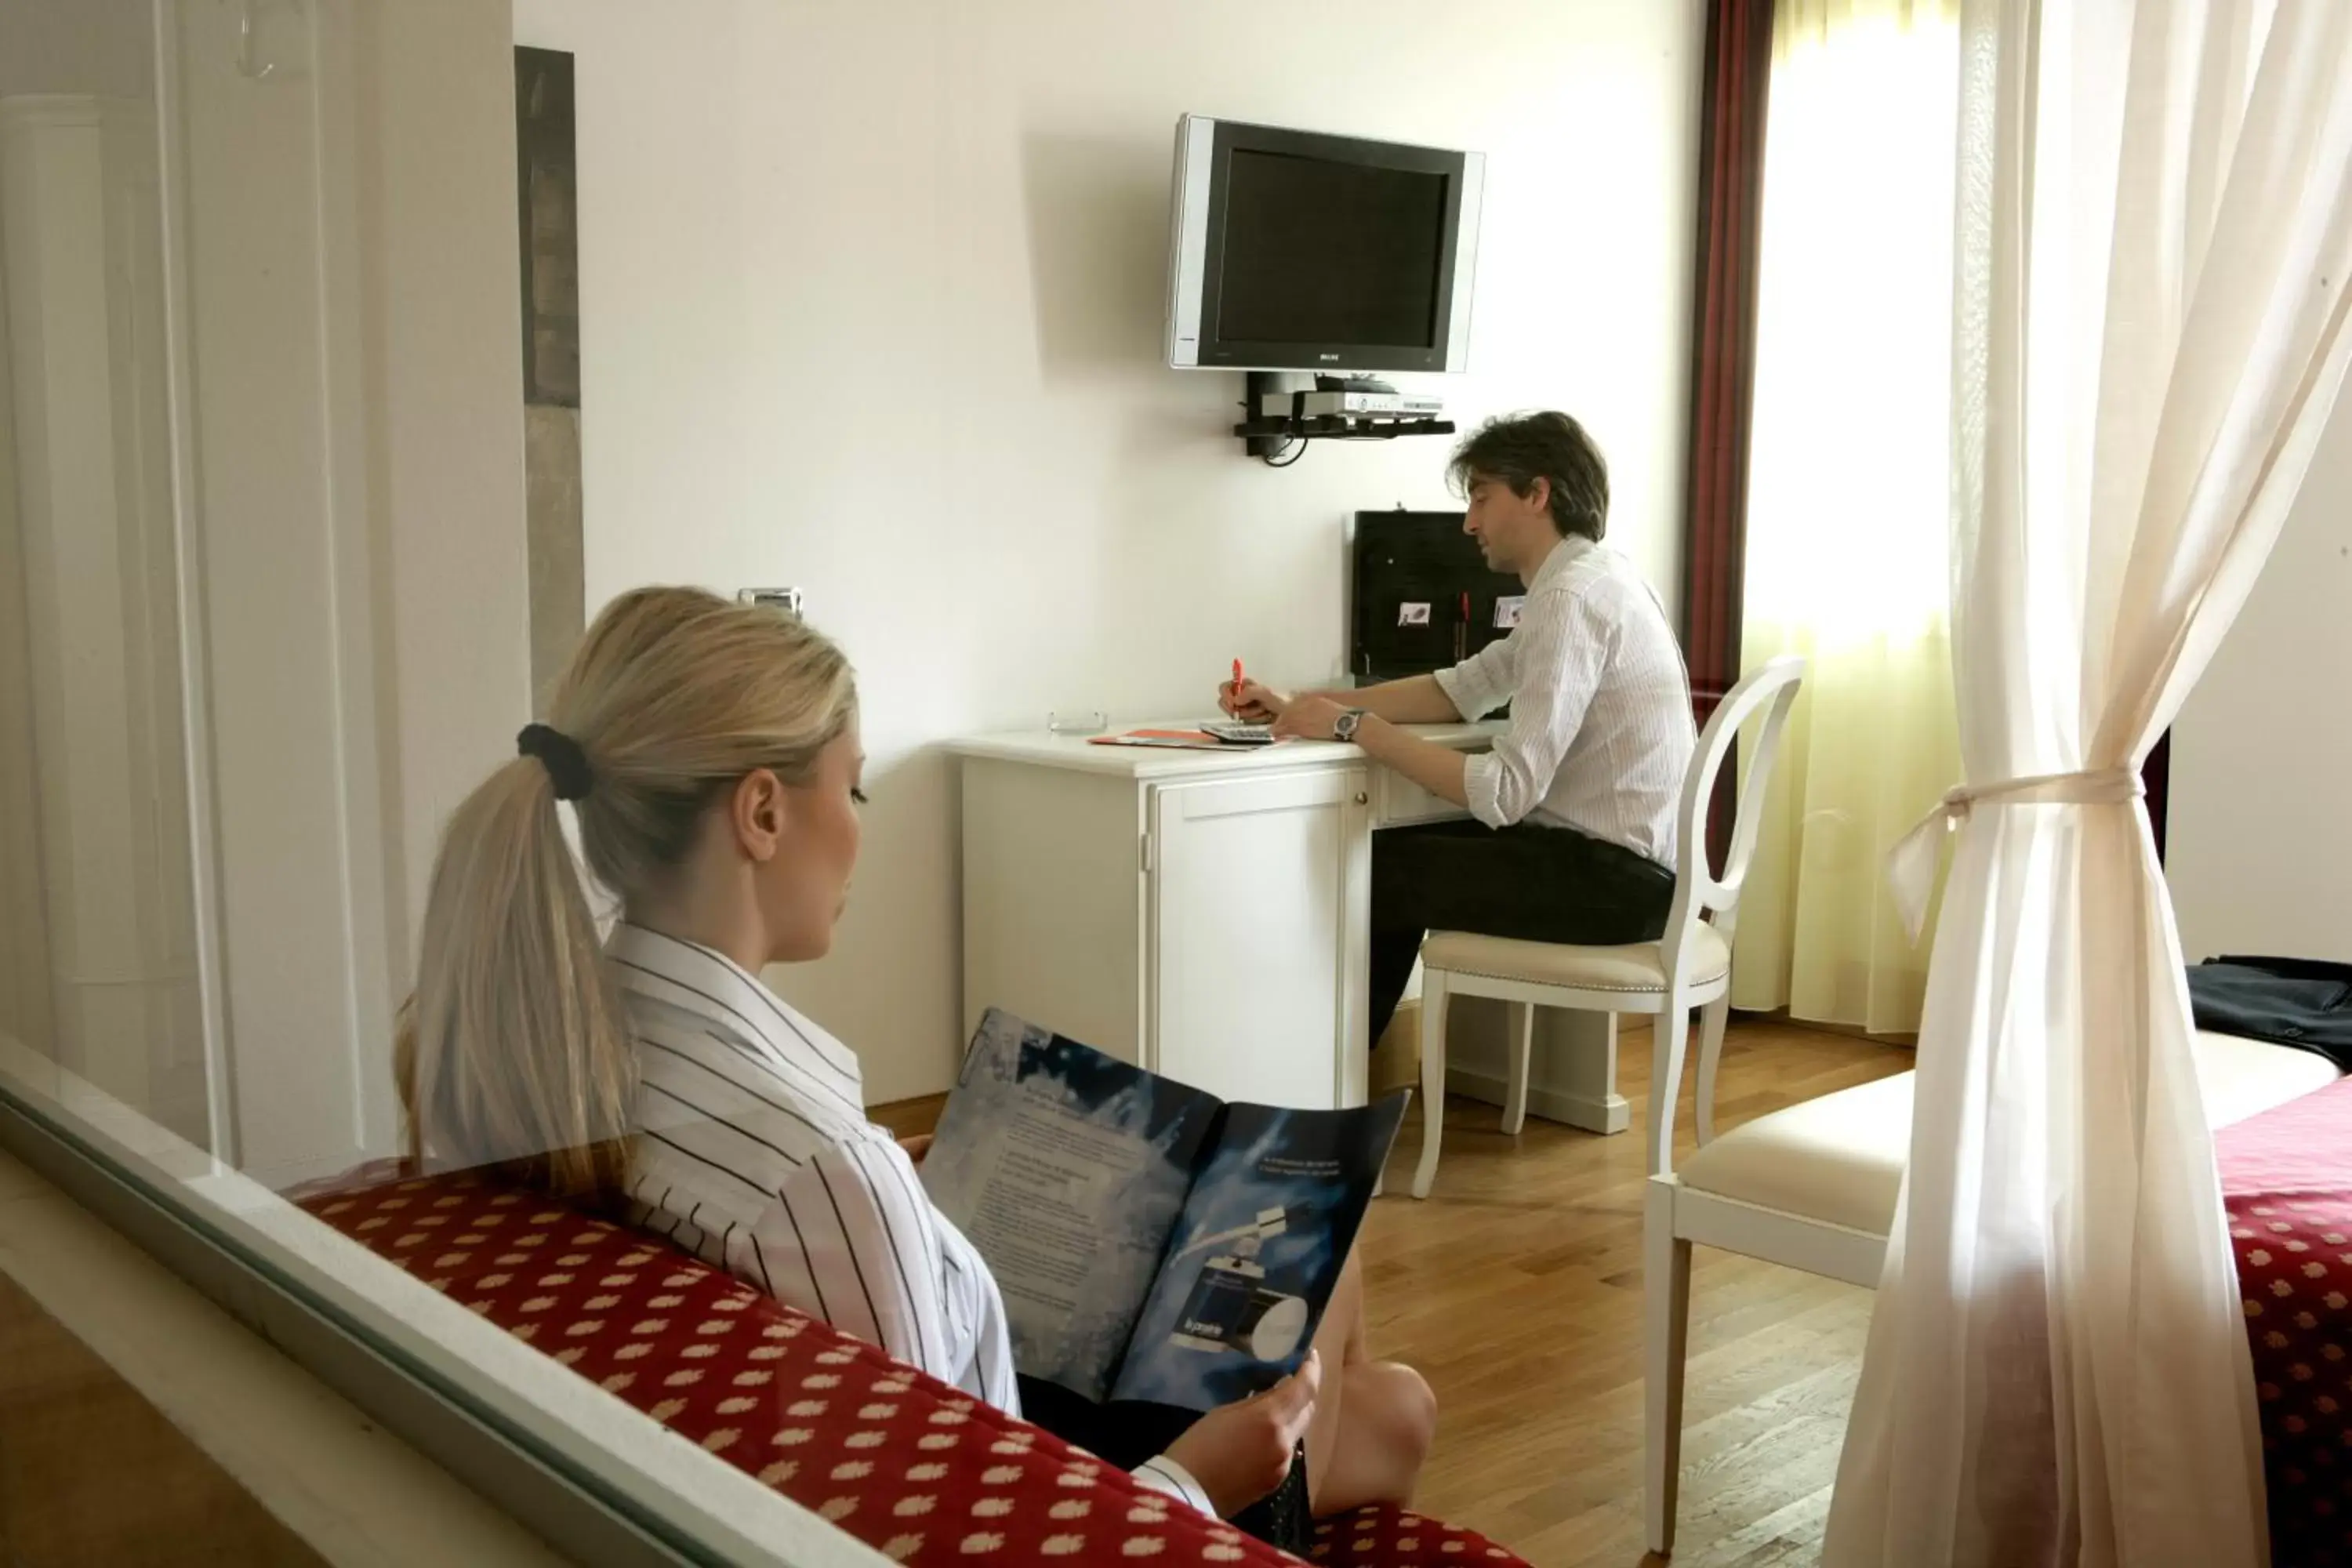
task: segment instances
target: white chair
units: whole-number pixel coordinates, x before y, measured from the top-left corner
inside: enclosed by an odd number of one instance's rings
[[[1446,1078],[1445,1041],[1448,1006],[1452,995],[1482,995],[1511,1004],[1508,1089],[1501,1124],[1507,1134],[1519,1132],[1525,1119],[1535,1009],[1539,1006],[1601,1012],[1657,1014],[1653,1054],[1661,1076],[1668,1060],[1678,1072],[1692,1008],[1704,1007],[1699,1113],[1702,1138],[1712,1136],[1714,1063],[1720,1050],[1727,1012],[1731,944],[1741,883],[1757,833],[1757,813],[1806,663],[1798,657],[1772,660],[1738,683],[1718,706],[1701,733],[1679,805],[1676,890],[1663,940],[1632,944],[1584,946],[1506,939],[1462,932],[1433,932],[1423,944],[1421,1029],[1424,1142],[1412,1190],[1417,1199],[1429,1195],[1439,1159]],[[1744,721],[1767,708],[1740,797],[1727,873],[1719,881],[1710,874],[1704,832],[1717,778]],[[1670,1080],[1654,1074],[1650,1129],[1650,1170],[1665,1171],[1670,1152],[1660,1143],[1671,1127],[1671,1108],[1662,1125],[1654,1084]]]

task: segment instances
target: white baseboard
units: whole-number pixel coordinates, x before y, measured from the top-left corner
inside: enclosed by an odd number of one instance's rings
[[[1528,1114],[1604,1135],[1623,1131],[1630,1127],[1630,1105],[1622,1096],[1612,1093],[1605,1100],[1572,1095],[1530,1082],[1527,1104]],[[1447,1092],[1499,1107],[1507,1100],[1507,1080],[1501,1077],[1447,1064]]]

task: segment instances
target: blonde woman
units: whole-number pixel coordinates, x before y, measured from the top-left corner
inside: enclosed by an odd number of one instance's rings
[[[549,722],[522,731],[519,756],[482,784],[451,817],[436,865],[398,1066],[415,1153],[441,1166],[480,1165],[660,1234],[773,1295],[1011,1413],[1022,1411],[1002,1299],[984,1261],[926,1198],[914,1170],[922,1140],[904,1146],[866,1119],[857,1057],[769,991],[756,976],[767,963],[813,961],[828,952],[860,847],[861,758],[854,675],[838,648],[794,618],[688,588],[647,588],[617,598],[592,626],[555,692]],[[1162,1490],[1286,1543],[1299,1543],[1305,1514],[1407,1499],[1430,1440],[1434,1411],[1418,1374],[1364,1355],[1360,1280],[1352,1260],[1307,1363],[1270,1391],[1198,1417],[1152,1405],[1097,1408],[1028,1384],[1032,1415]],[[557,803],[574,803],[581,852],[624,916],[601,948]]]

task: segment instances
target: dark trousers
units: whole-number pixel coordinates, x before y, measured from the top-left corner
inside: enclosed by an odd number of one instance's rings
[[[1675,893],[1675,872],[1635,852],[1570,829],[1521,823],[1497,831],[1471,820],[1386,829],[1374,835],[1370,922],[1370,1038],[1377,1042],[1394,1015],[1427,931],[1440,930],[1575,944],[1612,944],[1657,940],[1663,934]]]

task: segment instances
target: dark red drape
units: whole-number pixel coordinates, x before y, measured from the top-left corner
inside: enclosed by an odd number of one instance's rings
[[[1774,0],[1709,0],[1701,127],[1683,592],[1684,641],[1697,721],[1703,723],[1739,676],[1748,445],[1753,387],[1757,280],[1761,224],[1762,172]],[[1709,838],[1719,858],[1727,837],[1733,783],[1727,769],[1714,802]]]
[[[2164,863],[2166,854],[2170,750],[2170,732],[2168,729],[2156,742],[2143,768],[2142,777],[2156,850],[2160,865]]]

